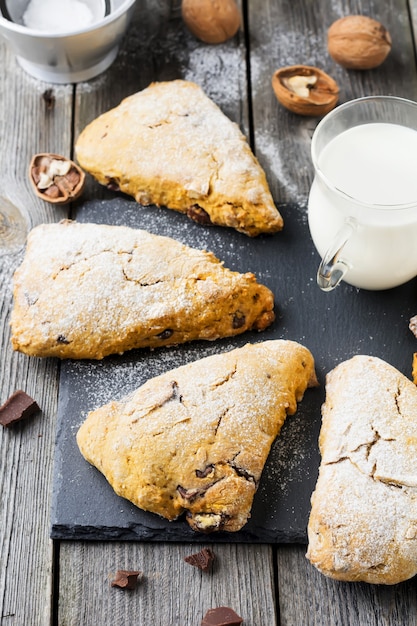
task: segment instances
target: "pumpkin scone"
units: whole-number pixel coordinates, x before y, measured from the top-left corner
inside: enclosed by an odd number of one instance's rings
[[[296,341],[272,340],[243,346],[229,352],[204,358],[167,372],[148,381],[125,399],[112,402],[90,413],[77,434],[77,443],[84,458],[102,472],[117,494],[129,500],[142,509],[158,514],[169,520],[174,520],[184,512],[189,525],[198,532],[237,531],[247,522],[262,471],[272,444],[279,433],[287,415],[293,414],[307,387],[316,385],[313,355]]]
[[[417,575],[417,390],[414,384],[391,365],[375,357],[359,355],[340,364],[328,374],[326,381],[326,398],[323,408],[323,419],[319,442],[322,457],[317,484],[312,497],[312,505],[308,528],[309,543],[307,557],[318,570],[329,577],[346,581],[363,581],[376,584],[395,584]]]
[[[95,119],[82,131],[76,143],[76,154],[79,164],[100,183],[133,196],[139,204],[164,206],[186,214],[199,223],[231,227],[250,236],[279,231],[283,226],[283,219],[274,204],[264,172],[251,150],[243,133],[195,83],[182,80],[153,83],[145,89],[123,100],[118,106]]]
[[[263,330],[274,321],[274,296],[268,288],[258,283],[252,273],[243,274],[226,269],[212,253],[191,248],[171,238],[151,234],[145,231],[121,226],[99,225],[65,221],[55,224],[43,224],[30,231],[24,260],[14,275],[14,301],[11,319],[12,347],[31,356],[82,359],[100,359],[110,354],[122,353],[130,349],[173,345],[195,340],[211,340],[236,335],[250,329]]]

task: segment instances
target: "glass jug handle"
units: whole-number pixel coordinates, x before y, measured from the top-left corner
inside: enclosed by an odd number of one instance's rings
[[[346,219],[344,224],[338,232],[332,244],[323,258],[319,266],[317,274],[317,284],[322,290],[327,292],[333,290],[341,281],[346,273],[352,266],[349,261],[341,257],[345,245],[357,227],[357,221],[350,217]]]

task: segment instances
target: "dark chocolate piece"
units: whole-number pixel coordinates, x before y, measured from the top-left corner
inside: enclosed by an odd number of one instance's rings
[[[209,464],[202,470],[196,469],[195,473],[198,478],[204,478],[211,474],[214,470],[214,466],[213,464]]]
[[[212,609],[208,610],[201,623],[201,626],[240,626],[244,619],[237,615],[233,609],[226,607],[219,607]]]
[[[116,180],[109,177],[105,177],[107,178],[107,182],[106,185],[109,190],[117,192],[121,190],[120,189],[119,182]]]
[[[168,339],[173,335],[174,331],[171,329],[165,329],[165,330],[158,334],[157,337],[162,340]]]
[[[0,425],[7,426],[15,422],[29,417],[36,412],[39,411],[39,407],[35,400],[34,400],[22,390],[18,390],[12,394],[0,408]]]
[[[246,320],[245,316],[242,312],[238,311],[236,311],[233,317],[232,324],[233,329],[238,329],[245,325]]]
[[[187,212],[187,216],[196,222],[200,224],[207,225],[211,224],[211,220],[209,215],[203,208],[196,204],[188,208]]]
[[[142,572],[138,571],[118,570],[116,573],[115,579],[111,582],[111,587],[119,587],[119,588],[132,590],[136,588],[139,578],[139,582],[143,576]]]
[[[184,558],[185,562],[202,570],[202,571],[206,571],[210,569],[215,558],[213,551],[209,548],[203,548],[197,553],[188,556]]]

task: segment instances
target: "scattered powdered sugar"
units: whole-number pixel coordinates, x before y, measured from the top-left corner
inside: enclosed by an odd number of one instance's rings
[[[259,262],[265,254],[265,246],[261,238],[249,238],[228,228],[210,226],[209,228],[200,225],[187,217],[169,209],[154,207],[143,207],[132,201],[126,201],[121,198],[114,198],[111,202],[104,200],[86,204],[77,214],[77,221],[81,222],[104,223],[120,223],[133,228],[142,228],[151,233],[170,237],[184,244],[198,249],[212,252],[228,269],[244,273],[252,271],[257,266],[256,276],[259,282],[263,282],[272,275],[274,268]]]
[[[12,292],[12,280],[14,272],[22,260],[28,227],[26,218],[16,205],[11,202],[8,198],[0,195],[0,279],[8,291]]]
[[[275,68],[302,64],[305,65],[317,66],[317,58],[321,50],[325,53],[326,47],[321,34],[309,29],[302,33],[302,38],[310,43],[308,49],[303,45],[303,58],[300,63],[300,30],[290,30],[286,31],[280,30],[279,35],[270,39],[258,40],[255,50],[251,51],[251,68],[254,90],[259,85],[266,66],[265,59],[270,59],[279,60],[279,65]]]
[[[11,301],[13,289],[13,279],[14,273],[17,268],[20,264],[22,260],[23,256],[23,251],[15,254],[9,254],[0,256],[0,280],[1,290],[4,290],[5,294],[7,293],[7,298]]]
[[[305,118],[288,111],[276,100],[271,83],[272,75],[278,68],[300,64],[318,66],[317,59],[321,52],[326,53],[323,35],[299,23],[295,26],[293,20],[288,20],[284,9],[278,17],[279,25],[276,31],[271,31],[270,15],[266,12],[262,15],[256,15],[256,32],[265,33],[265,37],[258,37],[251,47],[250,65],[252,96],[255,121],[254,135],[255,139],[255,152],[266,172],[277,202],[293,203],[301,207],[300,212],[305,220],[308,195],[314,173],[310,152],[311,137],[318,122],[316,118]],[[303,57],[300,61],[300,40],[301,36],[303,40]],[[263,115],[257,119],[257,102]],[[271,94],[268,99],[266,93]]]
[[[198,359],[234,349],[240,342],[241,346],[248,341],[248,337],[234,339],[233,342],[227,340],[218,340],[214,342],[194,343],[181,346],[181,352],[175,347],[160,348],[153,350],[140,350],[132,351],[121,356],[108,357],[100,361],[64,361],[62,365],[63,375],[61,385],[68,386],[72,395],[78,398],[80,413],[80,419],[77,426],[85,419],[87,413],[113,400],[121,400],[136,390],[148,380]]]
[[[270,133],[270,129],[257,129],[255,137],[256,151],[257,156],[265,170],[272,186],[276,188],[276,202],[283,203],[293,203],[299,207],[304,220],[308,219],[306,209],[309,191],[312,180],[312,167],[309,154],[306,150],[306,142],[300,141],[296,146],[293,138],[282,140]],[[298,159],[306,153],[304,165],[300,165],[300,160],[294,161],[287,157],[296,149],[298,153]],[[293,162],[297,163],[296,169]]]
[[[271,85],[271,75],[265,75],[265,65],[261,50],[251,56],[251,73],[252,94],[255,118],[256,120],[256,104],[259,98],[261,102],[265,101],[265,88],[270,91],[271,110],[269,115],[265,115],[256,122],[254,131],[255,153],[266,173],[277,202],[298,204],[305,217],[308,196],[314,173],[310,152],[311,140],[317,121],[292,114],[279,104],[274,97]],[[290,126],[291,133],[287,132]]]
[[[193,48],[184,66],[184,79],[195,82],[201,86],[205,92],[222,110],[227,116],[235,121],[241,122],[236,116],[242,112],[240,104],[245,83],[245,72],[244,53],[242,49],[228,45],[220,46],[199,45]]]
[[[266,463],[264,473],[259,492],[259,497],[269,503],[271,502],[271,489],[276,498],[293,497],[301,499],[301,494],[312,493],[317,475],[315,469],[318,465],[318,449],[316,445],[312,446],[311,442],[317,439],[312,431],[315,423],[309,422],[305,413],[300,412],[292,416],[288,416],[279,436],[273,444],[270,455],[270,462]],[[311,393],[307,389],[306,394]]]
[[[245,48],[243,40],[236,38],[215,45],[207,44],[199,40],[190,33],[179,15],[179,19],[172,20],[163,37],[158,37],[152,41],[152,45],[154,54],[164,67],[160,80],[179,78],[197,83],[204,91],[222,110],[229,117],[240,124],[242,94],[246,89],[246,73]],[[170,72],[171,64],[178,69],[175,75],[164,76]]]

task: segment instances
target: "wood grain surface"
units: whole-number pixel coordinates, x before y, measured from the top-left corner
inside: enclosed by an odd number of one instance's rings
[[[340,583],[323,578],[305,559],[305,546],[215,545],[216,563],[212,573],[202,573],[182,560],[195,548],[188,544],[52,542],[49,537],[52,473],[60,365],[58,361],[29,358],[11,351],[9,323],[12,300],[11,277],[22,256],[22,251],[0,249],[0,350],[1,358],[0,403],[19,388],[36,398],[42,411],[29,421],[0,431],[0,626],[79,626],[114,625],[198,626],[206,610],[225,603],[245,618],[244,626],[358,626],[417,625],[416,579],[391,587]],[[299,223],[304,223],[308,192],[313,175],[310,157],[310,139],[318,120],[296,117],[277,104],[269,83],[276,68],[295,63],[316,65],[331,74],[340,84],[342,101],[369,94],[392,94],[417,100],[417,79],[414,43],[417,21],[417,2],[401,0],[248,0],[243,3],[244,27],[232,41],[216,46],[203,45],[188,32],[181,19],[180,0],[138,0],[135,16],[116,61],[106,73],[84,84],[59,86],[40,82],[23,73],[4,41],[0,46],[2,85],[0,92],[0,194],[20,210],[26,230],[41,222],[56,221],[71,214],[71,209],[54,208],[34,197],[29,186],[26,169],[33,153],[47,151],[72,156],[75,137],[90,120],[154,80],[184,78],[196,81],[247,134],[266,172],[275,198],[284,213],[297,205]],[[353,13],[367,14],[381,21],[389,29],[393,42],[392,52],[382,67],[366,72],[349,72],[331,61],[326,48],[326,29],[336,18]],[[130,567],[144,571],[145,581],[132,593],[109,586],[116,570]],[[113,194],[89,180],[84,199],[110,198]]]

